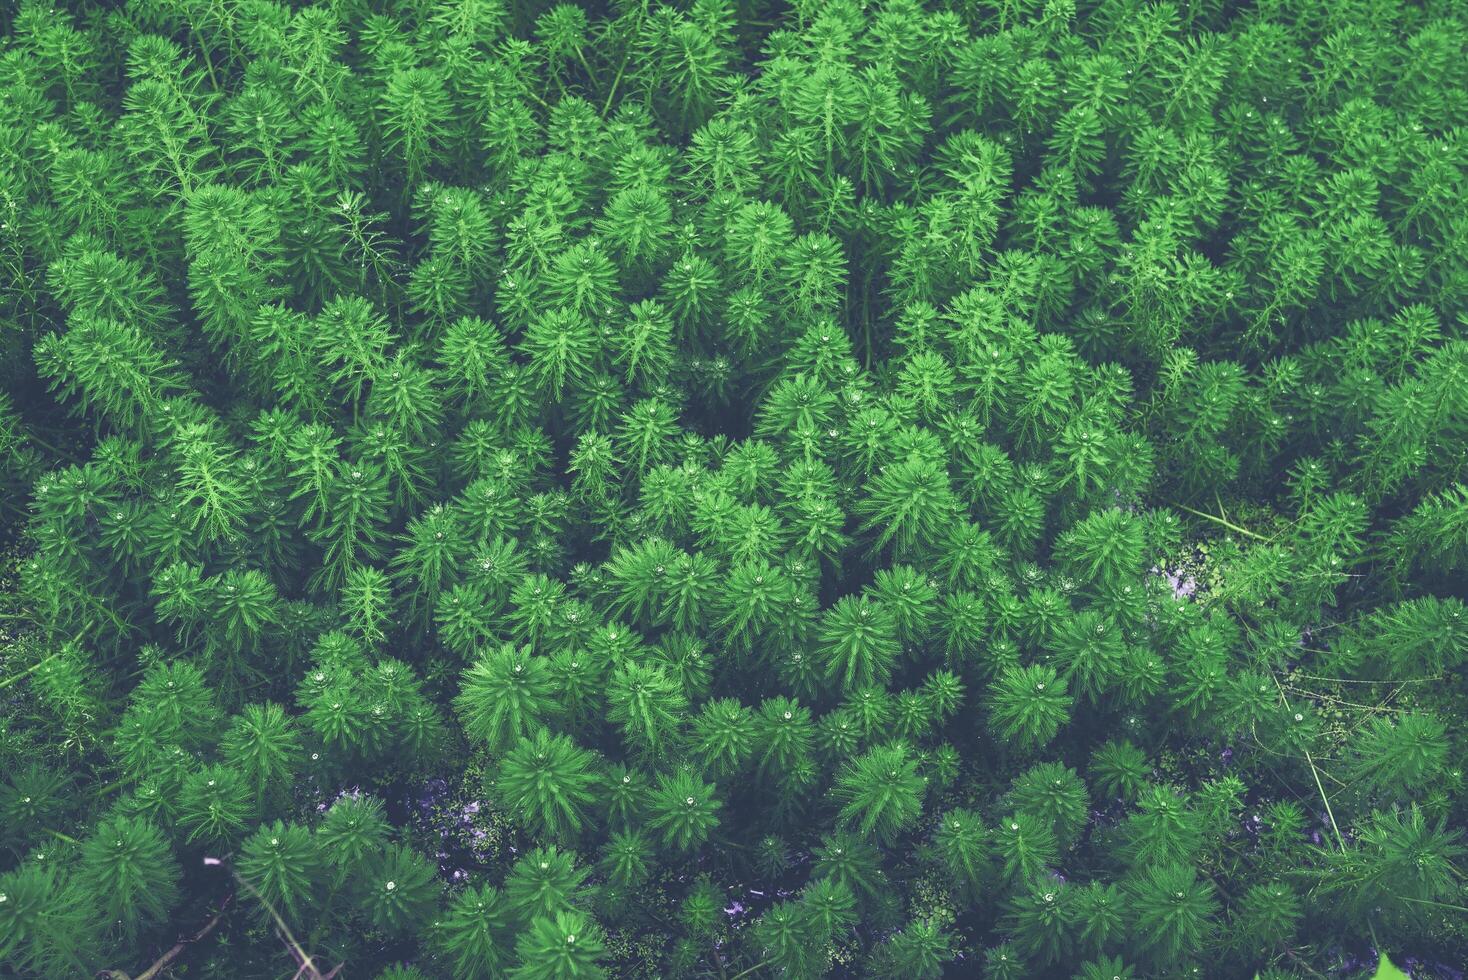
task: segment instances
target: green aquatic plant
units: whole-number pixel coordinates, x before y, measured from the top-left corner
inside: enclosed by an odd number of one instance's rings
[[[672,2],[22,0],[0,6],[0,973],[6,976],[512,978],[1321,977],[1382,948],[1423,976],[1450,976],[1468,948],[1463,881],[1468,434],[1468,17],[1454,0],[1135,3],[1130,0],[679,0]]]

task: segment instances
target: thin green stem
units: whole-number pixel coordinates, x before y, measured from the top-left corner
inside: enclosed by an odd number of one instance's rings
[[[1403,895],[1394,896],[1408,902],[1442,908],[1464,913],[1468,913],[1468,907],[1431,900],[1419,899]]]
[[[1320,780],[1320,773],[1307,749],[1304,753],[1306,759],[1310,766],[1318,792],[1325,806],[1327,814],[1339,848],[1344,853],[1347,849],[1327,795]]]
[[[729,980],[738,980],[759,970],[769,965],[773,961],[765,960],[729,978]]]
[[[56,456],[78,465],[81,461],[75,454],[54,445],[39,436],[33,431],[27,431],[24,435],[24,441],[37,446]]]
[[[631,56],[632,45],[639,31],[647,10],[647,0],[643,0],[638,10],[638,14],[632,30],[629,33],[627,47],[609,90],[607,98],[601,110],[601,117],[605,118],[610,109],[616,94],[618,87]]]
[[[17,672],[0,681],[0,690],[3,690],[16,683],[33,673],[51,661],[62,655],[63,651],[57,651],[22,671]]]
[[[1187,512],[1223,526],[1231,530],[1257,540],[1266,542],[1272,539],[1235,524],[1221,517],[1175,502],[1173,505]]]

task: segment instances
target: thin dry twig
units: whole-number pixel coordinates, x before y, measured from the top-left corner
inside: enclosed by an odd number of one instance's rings
[[[322,974],[316,965],[312,956],[303,949],[288,926],[271,903],[247,880],[236,873],[234,877],[268,912],[282,940],[287,946],[298,967],[292,980],[330,980],[338,974],[344,964],[339,964],[327,974]]]
[[[141,974],[134,978],[120,970],[105,970],[98,976],[104,980],[155,980],[164,974],[188,947],[199,942],[211,934],[224,918],[234,900],[234,893],[225,896],[218,911],[207,923],[191,936],[180,939]]]
[[[1347,851],[1343,836],[1339,828],[1329,799],[1324,789],[1320,776],[1320,772],[1307,748],[1302,748],[1305,758],[1310,767],[1318,791],[1324,806],[1337,843],[1342,853]],[[1282,704],[1288,707],[1288,700],[1284,688],[1280,683],[1277,677],[1272,670],[1269,675],[1278,689]]]

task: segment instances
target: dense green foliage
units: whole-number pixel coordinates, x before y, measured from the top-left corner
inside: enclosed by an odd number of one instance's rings
[[[504,4],[503,0],[25,0],[0,5],[0,480],[11,559],[0,652],[0,975],[575,980],[591,978],[1318,977],[1367,969],[1380,948],[1424,978],[1468,963],[1464,764],[1468,734],[1468,16],[1459,0],[795,0]]]

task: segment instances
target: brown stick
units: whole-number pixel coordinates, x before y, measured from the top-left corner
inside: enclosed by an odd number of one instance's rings
[[[181,939],[141,974],[134,978],[119,970],[107,970],[98,975],[107,980],[155,980],[164,973],[189,945],[196,943],[207,937],[221,922],[233,900],[234,896],[233,892],[224,899],[218,912],[199,930],[193,936]]]
[[[279,938],[286,944],[293,959],[299,966],[292,980],[333,980],[345,964],[341,962],[327,974],[322,974],[316,965],[313,957],[304,950],[296,939],[283,918],[264,896],[244,877],[235,873],[235,880],[262,904],[274,922]]]

